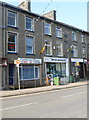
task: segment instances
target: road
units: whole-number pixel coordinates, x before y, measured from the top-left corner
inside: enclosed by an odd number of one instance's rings
[[[30,95],[16,96],[7,98],[3,98],[2,103],[3,107],[0,111],[2,110],[2,117],[5,118],[87,118],[87,86],[84,86],[80,87],[70,88],[62,90],[57,90],[45,92],[40,93],[28,94]]]

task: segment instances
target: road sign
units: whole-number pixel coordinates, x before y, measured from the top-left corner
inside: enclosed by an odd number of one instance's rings
[[[14,60],[14,64],[20,64],[20,60]]]

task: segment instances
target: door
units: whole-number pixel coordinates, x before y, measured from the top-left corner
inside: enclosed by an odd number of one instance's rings
[[[83,63],[80,63],[80,71],[79,72],[80,78],[84,78],[84,74],[83,67]]]
[[[13,85],[14,79],[14,64],[9,64],[9,85]]]

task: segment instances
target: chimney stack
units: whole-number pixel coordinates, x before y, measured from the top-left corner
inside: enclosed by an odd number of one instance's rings
[[[43,16],[53,20],[56,20],[56,11],[54,10],[52,11],[51,11],[45,14],[43,14]]]
[[[31,12],[31,1],[29,0],[21,0],[19,6],[19,7],[23,9]]]

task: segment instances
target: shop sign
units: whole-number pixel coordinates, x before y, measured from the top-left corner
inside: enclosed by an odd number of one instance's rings
[[[20,59],[20,63],[25,64],[41,64],[42,63],[41,59],[37,59],[27,58],[18,58],[19,61]]]
[[[68,59],[66,58],[60,58],[48,57],[44,57],[44,62],[51,62],[60,63],[64,63],[68,62]]]
[[[71,62],[83,62],[83,59],[77,58],[71,58]]]

